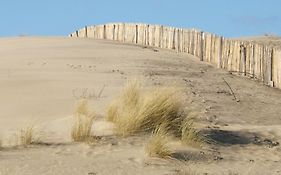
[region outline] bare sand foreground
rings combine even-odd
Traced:
[[[223,70],[216,69],[210,64],[199,61],[191,55],[168,50],[125,44],[109,41],[78,38],[62,38],[23,37],[19,38],[0,38],[0,135],[3,147],[0,151],[0,175],[23,175],[40,174],[44,175],[61,174],[85,175],[132,174],[223,174],[281,174],[281,140],[281,91],[264,86],[259,82],[233,75]],[[148,157],[144,150],[144,146],[147,141],[147,136],[137,136],[125,138],[118,138],[114,133],[114,124],[105,121],[106,109],[111,100],[116,96],[127,80],[136,78],[140,80],[147,86],[176,85],[184,89],[186,105],[196,106],[200,111],[200,116],[196,121],[198,129],[207,134],[213,143],[199,149],[183,146],[176,142],[172,144],[177,151],[176,156],[172,159],[166,160]],[[89,98],[90,106],[99,116],[93,127],[92,133],[101,137],[101,141],[95,145],[71,142],[70,131],[75,102],[81,97]],[[34,123],[43,143],[26,147],[12,147],[16,133],[30,123]],[[239,102],[235,100],[226,82],[231,86]]]

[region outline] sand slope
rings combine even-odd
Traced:
[[[109,41],[75,38],[21,37],[23,38],[0,38],[0,134],[5,146],[9,145],[15,133],[29,123],[36,123],[37,129],[43,132],[42,140],[47,143],[26,148],[20,148],[6,147],[0,151],[0,175],[24,174],[174,174],[183,163],[178,163],[184,159],[188,161],[186,166],[198,173],[223,174],[231,173],[248,174],[281,174],[281,147],[272,143],[281,142],[281,91],[264,86],[260,83],[246,78],[237,77],[225,71],[216,69],[210,64],[202,62],[190,55],[167,50],[125,44]],[[181,153],[177,160],[162,160],[147,158],[144,152],[144,146],[147,136],[118,139],[113,134],[113,125],[104,121],[107,106],[112,98],[117,95],[126,81],[133,78],[137,78],[143,81],[146,86],[175,84],[183,88],[187,105],[197,106],[202,114],[198,120],[198,126],[217,143],[200,150],[183,147],[175,142],[175,147]],[[72,119],[72,115],[76,101],[81,96],[88,97],[92,108],[99,116],[93,130],[94,134],[103,136],[103,140],[95,146],[71,143],[69,135]],[[236,102],[224,80],[229,83],[235,94],[240,101]]]

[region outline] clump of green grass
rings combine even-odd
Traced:
[[[72,128],[71,133],[71,137],[73,141],[78,142],[89,142],[91,139],[91,131],[93,123],[95,118],[95,114],[89,111],[88,103],[87,100],[84,99],[79,102],[79,103],[74,114],[75,121]]]
[[[153,133],[151,137],[146,145],[145,150],[147,152],[148,156],[152,157],[167,158],[171,158],[174,152],[168,144],[169,142],[169,135],[167,132],[166,128],[160,126],[160,127],[156,129]]]

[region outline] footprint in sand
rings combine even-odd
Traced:
[[[133,157],[127,159],[131,162],[133,162],[138,164],[142,164],[143,163],[142,159]]]
[[[27,65],[30,66],[34,64],[34,62],[28,62]]]
[[[59,148],[61,149],[57,149],[53,154],[54,155],[69,155],[73,154],[71,150],[72,149],[66,148]]]

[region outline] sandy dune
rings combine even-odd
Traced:
[[[176,174],[180,168],[200,174],[206,173],[211,174],[281,174],[281,148],[278,144],[281,140],[281,91],[264,86],[259,82],[233,75],[223,70],[216,69],[210,64],[201,62],[190,55],[168,50],[119,43],[110,41],[75,38],[20,37],[22,38],[0,38],[0,134],[4,147],[0,152],[0,175],[61,174],[92,174],[123,174]],[[162,160],[147,157],[144,151],[147,136],[124,138],[117,138],[113,133],[114,126],[104,120],[107,106],[113,97],[117,95],[126,81],[137,77],[148,87],[154,85],[176,85],[183,88],[187,107],[191,105],[197,107],[202,114],[197,120],[198,128],[216,142],[201,149],[196,149],[182,146],[176,141],[172,143],[178,152],[174,160]],[[76,101],[81,96],[88,97],[92,108],[99,116],[94,126],[93,134],[102,136],[102,140],[95,146],[70,142],[70,130],[72,119],[72,115]],[[35,123],[45,144],[31,146],[27,148],[9,146],[13,141],[13,136],[16,132],[30,123]],[[226,82],[230,85],[239,101],[235,100]]]
[[[247,37],[233,38],[239,40],[244,40],[251,41],[257,43],[265,44],[270,46],[279,47],[280,49],[281,43],[281,37],[272,35],[273,36],[269,35],[264,35],[266,36],[259,36]]]

